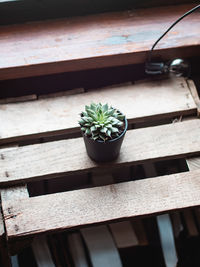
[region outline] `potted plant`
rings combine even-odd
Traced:
[[[119,154],[122,142],[128,126],[127,120],[123,114],[118,110],[112,107],[107,104],[103,105],[100,103],[96,104],[92,102],[89,106],[85,105],[85,110],[80,115],[81,117],[79,121],[87,152],[90,158],[98,162],[102,162],[109,161],[116,159]]]

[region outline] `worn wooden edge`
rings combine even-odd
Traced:
[[[189,170],[192,171],[200,169],[200,157],[191,157],[193,158],[186,159],[187,165]]]
[[[78,190],[56,194],[42,196],[16,201],[8,201],[3,203],[3,210],[5,222],[7,230],[8,240],[12,240],[22,237],[28,237],[44,233],[60,231],[67,229],[72,229],[109,222],[124,220],[135,217],[142,217],[162,214],[167,212],[181,210],[187,208],[196,207],[200,206],[200,182],[199,180],[200,170],[181,173],[135,181],[87,189]],[[103,207],[102,211],[100,207]]]
[[[16,79],[21,78],[54,74],[68,72],[81,71],[100,68],[107,68],[111,67],[124,66],[134,64],[143,64],[147,60],[149,49],[148,50],[130,53],[119,54],[111,55],[107,55],[99,57],[95,57],[82,59],[63,61],[30,65],[13,67],[0,69],[0,80]],[[200,51],[200,45],[185,46],[164,48],[162,49],[156,49],[154,53],[154,57],[158,57],[165,61],[170,60],[174,55],[177,57],[191,57],[197,55]]]
[[[29,198],[29,194],[27,189],[27,185],[25,184],[23,185],[22,185],[11,187],[0,189],[1,203],[2,206],[4,202],[11,200],[17,201],[18,200],[25,199]],[[33,239],[31,238],[23,238],[19,241],[11,242],[7,243],[7,251],[8,255],[13,256],[15,255],[30,245]],[[5,242],[7,242],[7,233],[5,223],[4,224],[5,238]]]
[[[200,117],[200,100],[199,95],[197,89],[193,80],[189,79],[187,80],[186,80],[188,87],[190,90],[192,96],[197,107],[197,116]]]

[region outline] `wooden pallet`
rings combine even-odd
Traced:
[[[0,142],[3,146],[0,150],[0,182],[3,217],[6,230],[6,236],[9,247],[13,248],[14,244],[22,244],[30,238],[37,237],[41,234],[54,233],[68,230],[77,229],[104,223],[112,223],[129,219],[159,214],[200,206],[200,187],[199,178],[200,172],[199,168],[187,172],[115,184],[111,179],[111,183],[100,187],[101,183],[97,182],[94,188],[89,188],[33,197],[29,197],[25,186],[31,182],[48,181],[62,177],[68,182],[68,178],[71,174],[78,175],[85,173],[95,174],[101,180],[102,169],[105,174],[112,170],[147,163],[152,163],[164,160],[182,158],[189,158],[200,155],[200,122],[197,117],[199,101],[194,84],[181,78],[165,80],[142,82],[138,84],[115,88],[108,88],[81,94],[14,103],[0,105]],[[118,159],[112,163],[98,164],[89,159],[86,153],[82,138],[70,138],[79,131],[77,124],[78,115],[85,104],[93,101],[107,102],[117,107],[127,115],[131,128],[141,128],[128,130]],[[11,142],[19,143],[23,140],[29,141],[30,145],[5,148]],[[30,144],[39,137],[43,137],[45,142],[37,144]],[[64,132],[66,140],[58,140]],[[181,121],[180,118],[190,116],[188,120]],[[150,123],[155,126],[147,127]],[[174,118],[178,118],[176,124]],[[37,252],[37,243],[35,251]]]

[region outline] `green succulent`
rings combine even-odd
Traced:
[[[79,115],[81,115],[81,119],[79,121],[80,126],[83,133],[94,140],[100,140],[105,142],[105,141],[116,138],[117,137],[123,132],[124,128],[124,122],[125,116],[119,111],[115,109],[107,104],[103,105],[100,103],[96,104],[92,102],[89,106],[85,105],[85,111],[84,111]]]

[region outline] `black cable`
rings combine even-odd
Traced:
[[[150,51],[149,50],[148,61],[149,63],[151,60],[152,52],[155,47],[160,40],[172,29],[175,25],[185,17],[192,13],[199,8],[200,8],[200,4],[195,7],[188,11],[179,18],[164,32],[157,40],[153,45]]]

